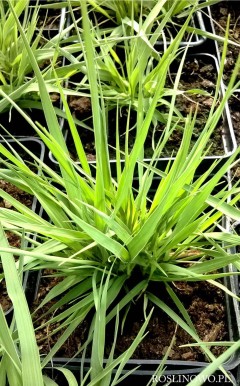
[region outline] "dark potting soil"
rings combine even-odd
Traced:
[[[173,288],[186,309],[190,317],[201,340],[206,342],[224,340],[228,336],[226,325],[226,312],[224,306],[224,297],[223,292],[207,282],[188,283],[184,282],[178,282],[173,284]],[[154,313],[147,328],[148,334],[146,338],[138,346],[133,357],[142,359],[146,358],[157,359],[162,358],[170,344],[170,340],[175,335],[175,342],[170,352],[168,359],[177,360],[206,361],[205,356],[199,347],[190,347],[180,348],[179,346],[187,344],[193,341],[190,336],[162,311],[155,306]],[[125,351],[133,341],[144,320],[141,301],[138,306],[137,302],[130,311],[125,324],[124,332],[117,342],[117,349],[120,353]],[[175,304],[174,306],[164,289],[161,293],[161,297],[174,311],[178,313]],[[216,346],[210,349],[214,355],[218,356],[224,351],[224,347]],[[152,305],[148,305],[150,310]]]
[[[0,180],[0,189],[2,189],[24,205],[29,208],[32,206],[33,199],[32,196],[17,188],[10,183],[4,180]],[[4,312],[5,312],[11,308],[12,304],[7,294],[6,286],[4,280],[0,280],[0,303],[2,307]],[[21,240],[19,236],[11,232],[5,232],[10,246],[16,248],[20,247]],[[11,204],[7,201],[0,197],[0,208],[6,208],[11,209]],[[0,273],[1,271],[1,262],[0,264]]]
[[[228,335],[224,297],[222,290],[206,282],[187,283],[183,282],[176,282],[172,287],[188,312],[197,332],[202,340],[206,342],[226,340]],[[164,356],[174,334],[176,339],[168,358],[176,360],[206,361],[205,356],[199,348],[193,347],[180,348],[179,346],[193,342],[192,338],[162,311],[155,306],[152,317],[147,328],[148,334],[138,346],[134,354],[133,358],[144,359],[160,359]],[[123,334],[119,334],[117,341],[115,353],[118,356],[128,348],[136,336],[144,321],[142,296],[131,305],[124,326]],[[76,330],[59,350],[56,356],[70,358],[76,354],[86,339],[90,322],[87,318]],[[51,336],[52,331],[60,324],[56,324],[44,326],[36,331],[36,335],[41,354],[47,354],[51,348],[58,340],[64,330],[62,329],[55,334]],[[33,305],[32,310],[37,307],[52,287],[53,287],[62,279],[55,277],[51,278],[47,277],[41,279],[37,298]],[[45,315],[44,314],[54,302],[50,302],[37,312],[34,317],[35,323],[35,327],[39,327],[49,320],[64,309],[58,310],[51,314]],[[161,294],[160,298],[164,300],[174,311],[178,313],[176,307],[172,302],[164,287],[161,283],[153,286],[152,291],[156,296]],[[107,356],[111,348],[111,344],[114,327],[114,323],[110,324],[106,330],[106,342],[105,351]],[[211,347],[211,351],[217,356],[223,352],[224,348],[220,346]],[[147,313],[151,309],[153,305],[149,303]]]
[[[179,86],[179,90],[186,91],[192,89],[201,89],[208,93],[207,95],[195,94],[185,94],[177,96],[175,105],[184,118],[192,110],[194,113],[197,109],[197,118],[194,130],[191,146],[193,146],[204,127],[212,105],[217,75],[213,60],[205,57],[196,57],[189,59],[185,62]],[[92,128],[91,113],[91,102],[89,98],[83,97],[72,97],[69,101],[69,105],[72,112],[78,120],[83,120]],[[179,123],[180,128],[176,129],[171,135],[160,157],[168,157],[176,154],[182,139],[184,122]],[[223,121],[219,121],[207,145],[211,146],[208,155],[220,155],[224,154],[222,139]],[[82,127],[78,126],[78,130],[86,153],[89,160],[95,160],[95,155],[94,136],[93,132]],[[114,149],[116,145],[115,131],[116,125],[116,112],[115,109],[108,111],[108,140],[110,157],[115,159],[115,153]],[[160,123],[154,131],[152,126],[145,143],[145,158],[151,157],[153,153],[152,143],[157,144],[163,132],[165,125]],[[128,116],[128,110],[124,106],[119,113],[120,147],[124,151],[126,137],[125,132]],[[133,128],[136,121],[136,112],[132,110],[130,118],[130,125],[131,129],[128,134],[128,145],[130,151],[135,143],[136,133],[136,129]],[[76,160],[77,158],[70,132],[68,138],[68,147],[73,158]],[[172,67],[171,74],[168,80],[168,87],[172,89],[174,80],[177,71]],[[160,112],[167,115],[168,111],[163,105],[158,108]]]
[[[215,4],[210,7],[214,24],[214,27],[217,34],[224,38],[226,29],[228,16],[230,13],[229,39],[238,44],[240,44],[240,5],[239,1],[222,1],[216,4]],[[239,54],[240,54],[240,48],[229,43],[227,51],[227,56],[225,61],[223,79],[227,85],[230,78]],[[223,44],[218,43],[220,51],[221,53],[223,49]],[[237,79],[240,80],[240,71]]]

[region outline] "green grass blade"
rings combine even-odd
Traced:
[[[196,376],[188,385],[189,386],[200,386],[203,384],[203,380],[206,379],[217,370],[218,370],[223,363],[226,362],[228,358],[236,352],[240,347],[240,340],[236,342],[231,347],[217,358]]]
[[[22,367],[22,381],[25,386],[43,386],[42,374],[41,370],[39,354],[33,327],[26,299],[19,278],[14,259],[12,253],[1,253],[1,257],[8,293],[13,304],[17,327],[19,336],[21,353]],[[0,244],[7,248],[8,244],[6,237],[1,226],[0,229]]]
[[[68,385],[71,386],[78,386],[78,383],[74,375],[69,369],[65,368],[56,367],[55,369],[61,372],[65,377],[68,382]]]

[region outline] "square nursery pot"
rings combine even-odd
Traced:
[[[228,103],[226,103],[221,121],[210,139],[211,142],[215,141],[212,154],[205,156],[198,170],[200,172],[209,168],[209,167],[214,161],[219,160],[219,166],[231,156],[237,148],[237,144],[232,124]],[[188,71],[190,76],[196,76],[199,82],[199,86],[194,85],[193,88],[201,88],[204,90],[210,90],[214,89],[214,80],[209,80],[219,72],[219,66],[216,57],[210,54],[192,54],[187,56],[185,62],[187,67],[186,71]],[[157,167],[160,169],[165,169],[169,162],[174,161],[175,157],[173,156],[169,156],[166,154],[172,154],[174,149],[179,149],[179,139],[176,143],[173,135],[173,140],[169,141],[164,151],[165,152],[157,161]],[[71,135],[67,127],[67,123],[64,119],[60,119],[60,123],[66,142],[70,144],[69,148],[71,149]],[[110,163],[113,177],[116,173],[116,160],[111,158]],[[209,98],[206,97],[202,104],[206,103],[205,112],[207,115],[210,108],[208,105]],[[92,160],[89,160],[89,164],[93,166],[92,170],[94,173],[96,162],[93,155]],[[50,161],[57,166],[58,164],[50,151],[49,155]],[[174,74],[178,67],[178,62],[174,62],[171,67]],[[224,95],[225,91],[223,84],[221,84],[221,95]],[[151,162],[151,158],[145,157],[144,162],[149,163]],[[185,110],[185,115],[188,107],[186,103]],[[124,160],[121,161],[124,165]]]
[[[163,380],[168,381],[172,380],[179,384],[187,384],[186,380],[190,381],[189,376],[193,377],[200,372],[207,366],[207,362],[188,361],[178,360],[167,360],[164,364],[164,376],[158,382],[164,384]],[[130,359],[124,368],[122,375],[129,371],[138,367],[131,375],[129,378],[127,377],[125,382],[121,383],[121,385],[129,385],[128,381],[136,381],[138,385],[146,386],[147,382],[152,378],[161,361],[162,360],[154,360]],[[226,295],[226,305],[228,317],[229,339],[236,342],[240,336],[240,326],[239,305],[237,300]],[[80,369],[83,368],[86,373],[90,368],[90,359],[85,359],[84,363],[80,358],[65,358],[56,356],[46,367],[46,369],[52,369],[54,373],[54,367],[65,367],[77,373],[75,374],[80,374]],[[227,371],[234,370],[239,364],[240,360],[238,351],[223,364],[224,369]],[[237,280],[233,276],[227,277],[227,285],[230,290],[236,294],[238,294]],[[220,378],[224,375],[217,372],[214,374],[215,378],[209,378],[209,383],[206,383],[206,385],[213,383],[225,384],[229,381],[225,378]],[[229,267],[229,271],[231,272],[231,267]],[[165,379],[167,375],[169,379]]]
[[[25,146],[30,149],[35,155],[39,157],[42,162],[44,158],[45,149],[45,145],[39,139],[32,137],[28,137],[30,138],[25,138],[17,139]],[[13,149],[21,154],[24,152],[14,139],[10,138],[5,138],[4,140],[0,140],[0,143],[3,143],[6,147],[11,146]],[[39,204],[36,197],[32,197],[32,201],[28,205],[34,213],[42,214],[42,208]],[[9,308],[6,308],[5,315],[10,322],[13,312],[13,308],[10,302],[6,301],[9,303]],[[29,276],[29,272],[25,272],[23,276],[23,287],[25,291],[28,288],[29,284],[28,280]],[[24,196],[27,202],[31,200],[31,198],[26,193]],[[3,200],[1,200],[0,207],[5,205]],[[20,190],[19,192],[19,199],[22,194]],[[8,193],[12,193],[7,189]],[[4,303],[4,295],[2,299]],[[38,173],[40,173],[40,169],[39,171]],[[0,188],[4,188],[4,186]],[[18,196],[14,198],[18,198]],[[13,238],[13,242],[15,241]]]
[[[172,380],[174,385],[174,381],[179,384],[187,384],[188,381],[199,373],[207,366],[208,362],[181,360],[167,360],[164,364],[164,376],[158,380],[159,384],[165,384],[164,380],[168,381]],[[128,381],[136,381],[138,385],[146,386],[147,382],[151,379],[161,362],[161,360],[152,359],[130,359],[124,368],[122,375],[123,375],[132,370],[132,374],[120,385],[129,385]],[[240,318],[238,301],[226,294],[226,305],[228,320],[229,341],[237,341],[240,337]],[[90,359],[86,358],[83,363],[82,358],[68,358],[55,356],[51,361],[44,369],[50,370],[53,375],[55,367],[62,367],[67,368],[79,375],[82,368],[85,374],[90,368]],[[232,371],[239,365],[240,361],[239,350],[229,358],[223,365],[223,367],[227,372]],[[239,295],[239,284],[236,276],[229,276],[224,280],[224,284],[235,294]],[[216,372],[212,378],[209,378],[207,385],[212,383],[225,384],[231,384],[223,375],[222,373]],[[230,266],[227,271],[231,272],[232,268]],[[233,384],[236,385],[235,380]]]
[[[221,121],[215,130],[210,138],[210,142],[214,145],[212,154],[205,156],[198,170],[198,172],[208,169],[209,165],[210,165],[217,160],[219,161],[219,167],[234,153],[237,148],[237,145],[228,104],[226,102]],[[210,78],[219,73],[219,65],[216,57],[208,53],[195,53],[187,56],[185,62],[187,67],[186,72],[186,76],[193,76],[197,75],[196,84],[202,77],[202,82],[199,83],[200,87],[197,85],[194,87],[212,91],[211,90],[215,80]],[[165,168],[169,162],[174,160],[176,157],[160,157],[157,166],[160,168]],[[208,109],[208,97],[205,101],[200,99],[199,102],[205,106],[206,102],[206,114]],[[225,93],[225,89],[221,81],[220,99]],[[146,157],[145,162],[149,162],[152,160],[147,158]],[[173,63],[173,72],[177,64]],[[192,73],[188,71],[192,69]],[[193,98],[191,94],[189,98]],[[180,81],[181,83],[182,78],[181,76]],[[191,87],[187,88],[191,90]]]
[[[188,379],[190,375],[198,374],[208,365],[208,361],[184,360],[178,360],[168,359],[164,364],[164,375],[169,377],[168,382],[172,376],[172,380],[177,382],[176,380],[178,375],[187,376],[180,381],[178,377],[178,384],[186,384],[183,382]],[[128,380],[137,381],[137,384],[146,386],[147,382],[145,381],[149,381],[162,361],[161,359],[130,359],[124,368],[122,375],[131,370],[134,370],[130,377],[131,378],[126,378],[126,383],[121,383],[121,385],[129,385]],[[227,340],[232,341],[236,341],[240,339],[240,314],[239,303],[237,299],[229,295],[224,292],[223,303],[225,303],[225,307],[227,320],[226,327],[227,325],[228,336]],[[90,360],[88,357],[83,361],[81,357],[65,357],[56,355],[46,367],[46,369],[52,369],[54,373],[54,367],[65,367],[80,374],[80,369],[83,368],[86,374],[90,367]],[[235,295],[239,296],[239,283],[238,276],[234,274],[234,269],[232,265],[230,265],[223,271],[232,274],[222,279],[224,285]],[[238,350],[223,364],[223,368],[227,371],[233,371],[240,363],[240,351]],[[224,384],[229,381],[224,378],[217,378],[218,371],[215,374],[215,378],[211,378],[206,385],[216,382],[217,383]],[[223,220],[223,225],[226,229],[230,229],[229,218]],[[37,282],[35,297],[36,298],[41,280],[41,275],[39,275]],[[48,284],[44,283],[42,288],[47,288]],[[235,253],[235,249],[231,249],[231,253]],[[211,310],[208,306],[206,309]],[[212,340],[218,340],[217,338]],[[224,375],[220,373],[222,377]]]

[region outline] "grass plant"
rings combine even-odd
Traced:
[[[147,113],[159,82],[161,82],[161,92],[158,97],[157,106],[165,106],[165,110],[169,108],[169,98],[173,93],[183,95],[184,91],[173,89],[168,85],[166,80],[169,75],[169,67],[173,60],[182,53],[180,46],[193,15],[197,8],[196,1],[192,6],[187,17],[174,40],[169,46],[165,36],[164,29],[174,13],[176,2],[171,4],[165,1],[157,1],[149,5],[151,10],[145,16],[144,11],[144,4],[137,3],[140,7],[139,15],[121,15],[121,22],[116,28],[108,28],[98,24],[95,20],[91,21],[91,32],[94,43],[94,51],[95,65],[99,80],[100,93],[108,104],[109,110],[121,106],[129,107],[130,102],[133,110],[141,109]],[[69,79],[69,83],[76,91],[85,90],[86,94],[90,93],[90,81],[88,77],[89,73],[86,66],[78,66],[84,77],[80,82]],[[79,27],[78,21],[69,3],[74,28],[71,39],[79,43],[79,52],[82,53],[83,37],[83,29]],[[153,123],[159,122],[166,123],[168,114],[155,109],[153,116]],[[108,6],[125,7],[125,2],[108,2]],[[180,112],[175,108],[176,119],[184,119]],[[160,52],[155,44],[163,40],[163,46]],[[188,90],[187,93],[204,93],[204,90]],[[143,94],[142,105],[139,105],[138,93]],[[162,13],[164,15],[156,25],[156,21]],[[168,3],[167,10],[163,7]]]
[[[27,0],[18,1],[12,0],[7,0],[0,2],[0,90],[9,96],[23,108],[36,108],[41,109],[41,105],[38,92],[39,88],[28,57],[24,41],[21,34],[14,16],[13,11],[19,20],[21,20],[21,28],[35,58],[35,59],[42,71],[49,93],[56,91],[55,78],[53,72],[53,68],[57,71],[59,78],[64,77],[69,70],[68,67],[64,72],[64,67],[58,68],[59,64],[64,56],[68,57],[71,53],[76,51],[76,47],[69,47],[62,52],[61,45],[68,32],[67,28],[62,29],[53,37],[48,39],[43,33],[44,25],[38,29],[37,26],[39,7],[38,0],[35,4]],[[0,111],[1,113],[10,109],[11,105],[7,99],[1,96],[0,99]],[[59,114],[62,113],[56,109]]]
[[[240,211],[233,206],[240,196],[238,184],[231,188],[221,181],[239,154],[240,149],[220,165],[218,160],[199,176],[196,172],[206,153],[207,143],[223,112],[226,101],[239,86],[235,81],[240,63],[239,58],[224,97],[219,102],[219,91],[226,50],[226,43],[212,105],[203,130],[192,149],[189,148],[197,114],[190,113],[184,122],[183,139],[174,161],[168,164],[165,170],[157,169],[157,160],[171,132],[178,78],[176,79],[171,97],[169,113],[164,133],[156,148],[149,164],[144,163],[143,151],[145,142],[159,99],[163,92],[164,83],[159,78],[147,110],[144,109],[144,94],[138,92],[137,135],[131,152],[126,145],[122,159],[118,140],[119,128],[116,124],[116,171],[110,168],[107,134],[106,104],[101,87],[98,67],[91,65],[96,62],[93,37],[86,2],[82,0],[83,35],[82,46],[91,96],[96,155],[96,165],[93,170],[87,162],[87,157],[56,72],[55,77],[80,163],[76,163],[71,158],[67,147],[41,71],[13,7],[11,8],[37,81],[42,105],[47,124],[47,129],[36,123],[2,90],[1,96],[22,114],[51,151],[59,164],[59,170],[55,170],[35,156],[30,150],[21,145],[33,161],[29,163],[21,158],[7,145],[0,144],[1,163],[0,178],[10,182],[36,197],[44,208],[47,220],[34,213],[0,189],[0,196],[12,204],[16,211],[0,207],[1,237],[0,253],[7,284],[7,288],[14,305],[16,327],[8,330],[2,314],[0,320],[3,327],[0,331],[3,372],[0,379],[0,385],[5,385],[6,373],[9,380],[9,371],[21,381],[20,385],[50,385],[55,383],[42,376],[41,371],[52,359],[62,345],[87,315],[94,312],[87,342],[79,350],[79,355],[89,345],[94,344],[91,359],[90,385],[114,385],[121,376],[121,369],[144,335],[150,315],[146,316],[142,329],[129,350],[121,357],[114,359],[113,355],[115,343],[105,366],[103,361],[106,325],[112,320],[116,320],[116,335],[121,313],[139,297],[144,297],[144,304],[153,304],[163,310],[198,343],[208,359],[219,366],[228,354],[239,347],[235,344],[226,355],[216,361],[207,344],[201,341],[189,316],[171,286],[174,281],[208,281],[224,290],[229,296],[236,296],[216,280],[232,273],[224,272],[229,263],[239,267],[239,254],[231,254],[228,247],[239,244],[239,236],[230,234],[222,223],[223,216],[228,216],[236,221],[240,221]],[[65,309],[49,319],[46,326],[56,322],[60,324],[52,334],[64,327],[64,332],[40,363],[31,317],[21,291],[21,303],[17,296],[20,289],[20,282],[9,279],[11,270],[17,275],[18,265],[13,263],[13,256],[20,256],[24,270],[52,269],[64,279],[50,291],[38,308],[54,300],[44,317],[61,308]],[[38,234],[30,249],[9,247],[3,233],[10,229],[19,235]],[[152,282],[164,284],[180,314],[175,313],[160,297],[156,297],[149,289]],[[31,350],[32,367],[27,371],[28,344]],[[42,174],[38,175],[31,166],[36,163],[42,167]],[[171,45],[172,55],[176,55],[179,44],[179,40]],[[119,366],[113,384],[110,375],[115,366]],[[70,382],[76,384],[70,372],[62,370]],[[173,57],[168,55],[165,60],[166,69]],[[16,353],[15,344],[19,340],[20,354]],[[3,336],[1,331],[6,331],[6,342]],[[157,185],[153,192],[152,185],[154,181]],[[213,365],[207,372],[216,370]],[[137,278],[137,282],[131,283],[133,277]],[[37,369],[34,376],[31,368]]]
[[[151,9],[144,14],[144,2],[133,2],[139,6],[139,13],[130,15],[132,2],[128,3],[128,15],[122,16],[121,21],[116,27],[106,26],[95,18],[91,18],[91,31],[93,42],[95,68],[99,81],[99,90],[109,110],[116,110],[119,115],[131,106],[131,112],[130,117],[134,115],[134,111],[140,109],[147,113],[158,85],[161,81],[161,92],[158,97],[157,106],[152,117],[153,131],[159,123],[167,125],[171,96],[186,95],[187,98],[194,94],[204,94],[211,98],[211,94],[202,89],[194,89],[182,90],[179,82],[175,82],[175,88],[171,84],[171,64],[177,57],[181,58],[183,51],[181,44],[185,34],[191,30],[189,41],[189,47],[194,37],[194,32],[196,28],[192,29],[189,26],[193,16],[198,9],[212,4],[214,2],[182,1],[174,2],[162,0],[164,1],[147,2]],[[69,70],[68,84],[70,88],[80,95],[90,97],[90,82],[88,77],[89,73],[83,59],[83,40],[82,15],[77,19],[78,13],[74,13],[72,8],[77,3],[69,1],[68,4],[72,22],[71,36],[69,38],[69,42],[77,44],[79,48],[77,53],[69,58],[70,63]],[[181,10],[185,10],[185,18],[170,45],[166,37],[166,29],[170,19]],[[178,108],[174,105],[174,115],[171,120],[172,128],[175,122],[180,130],[180,121],[184,122],[185,118]],[[119,7],[127,8],[127,2],[114,2],[108,1],[108,5],[111,9]],[[91,6],[100,12],[101,4],[91,1]],[[207,31],[203,37],[215,38]],[[144,94],[139,107],[139,93]],[[77,65],[76,59],[82,64]],[[200,35],[205,32],[197,31]],[[129,127],[130,131],[136,127]]]
[[[90,5],[95,13],[101,13],[105,18],[110,20],[118,25],[120,25],[125,17],[132,19],[138,19],[140,14],[144,15],[146,17],[151,11],[157,3],[161,3],[161,12],[158,16],[158,20],[159,19],[163,18],[167,12],[171,9],[171,14],[169,18],[168,23],[172,21],[172,18],[176,17],[180,19],[184,17],[190,13],[193,8],[195,13],[196,11],[216,3],[221,0],[208,0],[200,2],[199,0],[179,0],[178,2],[174,2],[174,0],[163,0],[160,2],[157,0],[138,0],[134,2],[128,0],[124,0],[120,2],[110,0],[106,3],[104,3],[100,0],[88,0],[89,5]],[[78,6],[79,4],[74,0],[70,0],[69,3],[73,6]]]
[[[11,92],[26,82],[29,78],[32,68],[27,55],[25,46],[17,25],[16,21],[11,9],[12,6],[18,18],[21,19],[22,27],[29,44],[37,59],[38,63],[42,63],[49,58],[45,51],[45,57],[43,54],[44,50],[41,46],[42,42],[42,30],[36,35],[37,22],[38,18],[38,7],[30,7],[30,3],[29,0],[18,1],[12,0],[10,1],[2,1],[0,5],[1,22],[0,25],[0,69],[1,67],[0,75],[1,87],[4,91],[9,93]],[[41,55],[39,51],[40,46],[42,48]]]

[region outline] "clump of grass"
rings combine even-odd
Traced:
[[[4,167],[0,171],[0,176],[38,198],[48,218],[47,221],[19,203],[6,193],[0,190],[0,195],[14,206],[18,212],[0,208],[0,220],[4,230],[10,229],[20,234],[30,232],[39,236],[30,250],[9,248],[2,232],[3,243],[0,248],[7,285],[10,292],[15,287],[11,281],[7,259],[15,255],[24,257],[23,266],[25,270],[49,268],[64,276],[63,281],[51,290],[40,306],[51,300],[61,297],[47,312],[72,302],[70,306],[46,323],[58,322],[60,327],[65,327],[65,331],[40,365],[44,367],[83,319],[94,309],[95,314],[86,344],[92,341],[100,342],[92,353],[91,385],[96,384],[100,377],[106,376],[109,383],[112,363],[105,372],[103,365],[103,348],[105,340],[104,332],[107,323],[114,318],[118,319],[119,311],[130,305],[135,298],[143,294],[172,318],[199,344],[200,340],[186,311],[174,292],[169,289],[168,283],[176,281],[192,281],[207,280],[230,293],[228,289],[218,283],[216,279],[229,275],[222,270],[230,263],[239,268],[239,255],[229,253],[229,245],[239,244],[239,236],[229,234],[220,221],[226,215],[238,222],[240,213],[233,205],[239,198],[239,189],[237,185],[230,189],[228,185],[220,182],[239,153],[239,149],[221,165],[216,161],[198,177],[196,172],[204,157],[208,140],[222,114],[225,103],[238,85],[234,84],[240,61],[238,61],[225,95],[219,104],[218,100],[224,57],[216,86],[216,92],[205,126],[194,147],[189,149],[196,118],[192,113],[186,118],[183,139],[174,161],[163,170],[157,168],[157,158],[171,133],[177,84],[181,73],[181,64],[173,88],[168,119],[164,133],[155,150],[150,163],[144,163],[144,145],[164,84],[160,75],[148,109],[143,109],[143,93],[138,93],[137,126],[137,135],[131,152],[126,144],[124,157],[121,157],[118,141],[119,130],[116,126],[116,171],[111,171],[107,138],[108,127],[105,117],[105,106],[97,70],[92,65],[95,61],[93,42],[86,4],[82,1],[83,33],[81,42],[90,86],[96,154],[96,164],[93,172],[87,161],[87,157],[59,81],[56,75],[56,79],[80,163],[76,163],[71,159],[46,86],[41,72],[19,22],[18,26],[39,85],[39,90],[48,130],[33,122],[5,93],[0,92],[29,122],[59,163],[59,171],[54,170],[35,156],[30,149],[23,148],[42,169],[42,174],[38,175],[16,154],[0,144],[1,161]],[[147,291],[152,280],[165,283],[170,295],[180,311],[181,317],[170,309],[165,302]],[[13,297],[13,304],[17,307],[16,320],[24,359],[28,357],[24,350],[27,340],[24,319],[20,317],[18,300]],[[129,293],[122,293],[125,284],[137,269],[140,275]],[[40,370],[34,337],[30,335],[33,359],[40,380]],[[200,346],[210,361],[215,359],[206,343]],[[181,33],[174,42],[172,49],[176,54],[181,40]],[[134,346],[142,339],[149,317],[148,316]],[[22,298],[29,328],[33,332],[25,302]],[[166,56],[164,64],[167,70],[173,56]],[[157,180],[156,189],[152,193],[151,186]],[[121,292],[122,297],[109,311]],[[137,170],[138,185],[134,184]],[[124,358],[128,358],[133,346]],[[231,200],[232,191],[235,195]]]

